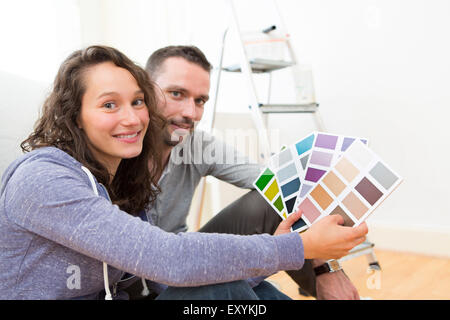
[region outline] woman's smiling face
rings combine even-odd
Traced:
[[[132,158],[141,154],[143,141],[149,122],[148,110],[144,100],[144,94],[138,85],[135,79],[128,70],[118,67],[111,62],[105,62],[92,66],[86,70],[83,77],[86,90],[82,98],[81,110],[78,122],[79,127],[83,129],[88,139],[89,147],[98,161],[104,165],[111,174],[115,174],[121,159]]]

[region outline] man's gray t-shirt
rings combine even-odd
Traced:
[[[188,227],[186,221],[195,190],[202,177],[210,175],[241,188],[253,189],[253,183],[262,170],[262,166],[256,163],[252,163],[248,158],[237,152],[235,148],[226,144],[203,131],[195,131],[194,133],[184,138],[183,142],[172,149],[169,161],[159,181],[161,192],[152,206],[147,212],[147,217],[163,230],[177,233],[187,231]]]

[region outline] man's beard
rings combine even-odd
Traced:
[[[164,143],[168,146],[173,147],[177,145],[182,142],[184,137],[193,132],[195,128],[195,123],[191,119],[185,118],[180,119],[168,119],[166,126],[164,130],[163,139]],[[172,125],[181,126],[182,128],[177,129],[172,132],[168,126]]]

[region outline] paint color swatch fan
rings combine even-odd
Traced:
[[[304,212],[303,218],[308,226],[328,215],[338,214],[344,218],[344,225],[354,227],[362,223],[398,186],[402,182],[402,178],[397,174],[376,154],[361,141],[356,140],[321,179],[317,183],[299,204],[297,208]]]
[[[332,134],[320,132],[314,132],[304,137],[290,146],[284,146],[279,153],[274,155],[269,159],[267,170],[262,173],[254,183],[255,187],[266,200],[273,205],[277,204],[276,209],[278,214],[284,219],[292,213],[307,193],[313,186],[336,160],[355,140],[360,138]],[[293,230],[305,230],[309,225],[303,219],[299,219],[293,226]],[[277,189],[277,198],[271,198],[276,196],[270,192]],[[360,139],[366,144],[368,139]],[[266,185],[270,181],[270,186]]]
[[[259,193],[266,199],[281,217],[285,219],[294,211],[302,208],[303,216],[292,227],[292,231],[301,232],[327,215],[339,214],[343,217],[345,226],[357,226],[364,221],[389,195],[401,182],[402,178],[391,169],[380,157],[367,147],[367,139],[319,132],[314,132],[275,155],[270,159],[268,166],[256,180],[254,184]],[[294,189],[292,181],[296,181]],[[292,205],[293,198],[296,204]]]
[[[301,155],[301,163],[304,171],[303,182],[298,196],[296,202],[296,207],[305,197],[323,176],[336,162],[354,141],[359,140],[364,144],[368,144],[368,139],[342,135],[338,135],[320,132],[316,132],[307,138],[311,140],[308,150],[304,151]]]

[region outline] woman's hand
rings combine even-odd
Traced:
[[[312,225],[311,225],[309,229],[301,234],[304,248],[304,255],[305,259],[338,259],[348,254],[350,250],[359,244],[365,241],[368,228],[365,222],[357,227],[351,227],[343,226],[344,220],[340,215],[333,215],[331,216],[326,216]]]
[[[338,259],[348,254],[350,250],[359,244],[365,241],[368,228],[365,222],[357,227],[351,227],[343,226],[344,221],[342,217],[338,215],[326,216],[310,226],[308,230],[300,234],[302,238],[304,250],[304,255],[305,259]],[[274,234],[274,236],[291,232],[291,226],[302,216],[302,210],[293,213],[285,220],[280,223]]]

